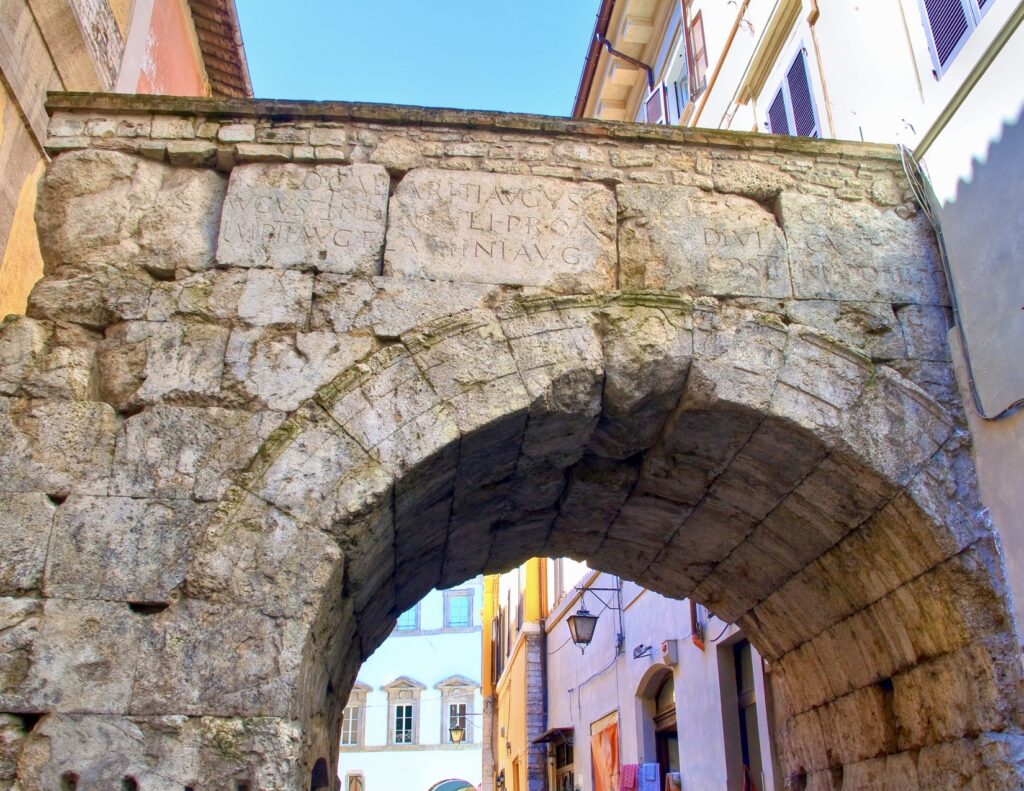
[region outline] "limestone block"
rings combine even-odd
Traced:
[[[33,647],[38,637],[42,615],[42,603],[39,599],[19,598],[0,598],[0,705],[6,711],[36,711],[31,702],[30,675],[32,667]]]
[[[299,670],[308,627],[300,622],[267,616],[254,608],[184,599],[160,613],[147,617],[148,630],[141,638],[138,650],[143,669],[136,676],[131,698],[132,712],[139,714],[202,714],[212,716],[289,716],[294,707]]]
[[[47,277],[38,282],[29,296],[27,315],[35,318],[72,322],[96,329],[101,329],[121,321],[145,318],[152,282],[147,274],[125,272],[115,267],[97,262],[91,265],[89,272],[63,279]]]
[[[377,275],[383,244],[389,180],[384,168],[376,165],[308,165],[267,163],[236,167],[232,171],[220,227],[217,255],[218,264],[247,267],[296,268],[348,274]]]
[[[670,412],[678,403],[688,371],[693,346],[691,318],[685,304],[676,309],[640,306],[611,308],[603,312],[602,343],[605,358],[602,414],[589,447],[590,452],[614,458],[624,458],[651,447]]]
[[[1010,728],[1020,720],[1020,703],[1021,667],[1010,640],[1002,638],[979,641],[958,651],[922,664],[894,678],[893,709],[900,725],[900,746],[905,749],[923,746],[932,743],[949,741],[983,731],[999,731]]]
[[[19,716],[6,715],[0,715],[0,788],[8,790],[15,779],[18,761],[26,735],[26,731]]]
[[[38,493],[5,495],[5,507],[0,512],[0,543],[4,548],[3,562],[0,566],[0,595],[9,596],[39,589],[54,517],[55,506],[45,495]]]
[[[896,744],[897,724],[891,714],[890,692],[876,685],[857,690],[818,709],[820,720],[832,760],[845,764],[866,760],[891,751]]]
[[[902,330],[890,303],[853,302],[840,302],[829,300],[791,300],[785,304],[785,314],[790,321],[820,330],[836,339],[862,351],[873,359],[880,360],[900,359],[906,356],[906,345]]]
[[[522,292],[489,284],[463,283],[392,277],[375,277],[369,280],[325,274],[316,277],[311,320],[311,330],[330,330],[339,333],[367,327],[379,338],[397,338],[403,333],[429,321],[476,307],[496,302]]]
[[[375,485],[376,476],[368,474],[362,483],[354,482],[354,489],[347,488],[349,482],[367,472],[367,464],[371,461],[364,450],[335,423],[319,406],[307,404],[271,435],[260,451],[255,462],[240,479],[242,485],[265,501],[306,522],[316,520],[324,506],[336,502],[333,498],[358,498],[366,493],[363,487]]]
[[[0,492],[44,492],[61,498],[70,493],[91,494],[105,494],[107,490],[117,423],[116,415],[110,405],[92,402],[50,401],[26,401],[0,398]]]
[[[946,336],[952,321],[949,309],[941,306],[906,305],[897,309],[897,314],[907,346],[907,356],[915,359],[947,362],[951,359],[949,346],[946,341]]]
[[[11,315],[5,318],[0,324],[0,395],[9,396],[17,394],[23,382],[32,372],[46,352],[52,329],[45,324],[31,319]]]
[[[882,210],[869,204],[847,202],[783,191],[778,202],[778,211],[789,245],[793,279],[793,293],[797,298],[857,300],[880,302],[942,305],[948,302],[933,232],[922,216],[904,220],[891,210]]]
[[[858,399],[867,382],[874,374],[874,368],[864,355],[833,341],[822,333],[797,326],[792,330],[784,364],[779,373],[770,409],[773,414],[824,435],[836,429],[844,420],[848,411]]]
[[[373,350],[373,338],[357,335],[339,335],[329,332],[298,332],[267,328],[233,329],[227,344],[224,386],[246,402],[259,404],[275,410],[292,411],[337,375]]]
[[[48,275],[64,267],[86,272],[95,264],[109,264],[124,270],[139,266],[163,277],[179,268],[202,269],[212,264],[217,217],[224,198],[225,180],[221,174],[209,169],[172,168],[149,160],[111,151],[85,150],[65,153],[52,162],[41,182],[36,214],[42,252]]]
[[[31,372],[22,383],[22,395],[37,399],[70,400],[95,400],[98,396],[98,371],[95,352],[99,341],[98,335],[75,325],[54,324],[48,339],[47,353],[39,359]]]
[[[457,422],[451,410],[435,391],[412,357],[403,347],[390,347],[375,355],[353,372],[351,377],[341,377],[318,396],[318,400],[345,431],[361,445],[363,449],[395,474],[400,474],[434,455],[459,438]]]
[[[793,177],[776,167],[747,160],[739,161],[717,160],[712,163],[711,173],[716,191],[741,195],[761,202],[772,201],[780,192],[793,184]]]
[[[44,588],[48,597],[99,599],[149,603],[166,602],[182,581],[203,527],[213,512],[213,504],[198,504],[188,500],[163,500],[120,497],[71,497],[62,505],[54,524],[54,538],[47,566]]]
[[[616,268],[614,197],[604,185],[563,182],[555,179],[484,173],[458,173],[416,168],[401,180],[391,201],[388,218],[388,237],[384,260],[384,275],[451,281],[542,286],[565,293],[611,290],[615,286]]]
[[[142,328],[146,333],[146,360],[144,378],[137,392],[137,400],[142,403],[156,403],[166,399],[187,400],[199,400],[218,395],[221,389],[221,380],[225,365],[225,351],[228,344],[229,330],[225,327],[199,322],[174,321],[149,323]]]
[[[276,618],[301,618],[310,622],[324,601],[338,597],[342,585],[343,559],[340,549],[328,534],[297,520],[251,495],[245,493],[236,507],[219,513],[206,530],[203,543],[188,574],[187,593],[191,596],[201,595],[207,600],[255,608],[265,615]]]
[[[427,324],[410,333],[403,334],[402,339],[436,393],[449,404],[460,431],[468,433],[508,414],[527,407],[530,400],[501,327],[489,311],[473,310]]]
[[[272,718],[166,717],[126,717],[92,714],[47,714],[26,740],[19,764],[19,788],[25,791],[51,791],[62,787],[68,774],[76,776],[79,789],[110,789],[130,787],[132,781],[148,791],[180,791],[183,787],[201,791],[218,791],[243,785],[261,789],[282,789],[298,787],[305,748],[297,722]]]
[[[255,326],[289,326],[305,330],[308,323],[313,291],[313,274],[293,270],[243,269],[229,269],[198,273],[187,278],[155,285],[146,315],[150,321],[168,321],[177,317],[194,317],[206,321],[238,321]]]
[[[1021,766],[1024,761],[1024,741],[1018,732],[982,733],[974,737],[926,747],[920,751],[917,762],[920,787],[945,791],[969,787],[981,778],[984,787],[998,791],[1014,791],[1021,787]]]
[[[572,467],[559,515],[551,533],[551,549],[556,555],[583,558],[603,540],[612,521],[626,500],[636,480],[638,470],[632,465],[616,463],[603,457],[585,456],[580,462]]]
[[[619,241],[621,286],[625,288],[673,290],[693,295],[732,295],[786,297],[791,295],[786,239],[773,214],[754,201],[743,197],[714,195],[693,187],[673,186],[620,185],[616,189],[621,223]]]
[[[128,710],[138,653],[142,617],[132,612],[126,604],[96,601],[76,601],[48,599],[43,602],[31,648],[31,663],[20,689],[10,695],[0,693],[0,703],[9,710],[48,711],[90,711],[100,713],[122,713]]]
[[[203,501],[217,500],[223,495],[233,474],[246,466],[272,431],[281,424],[284,414],[276,412],[248,412],[211,407],[201,408],[155,405],[126,420],[118,433],[110,494],[134,497],[192,498]]]
[[[396,135],[385,138],[377,145],[371,156],[371,162],[382,165],[390,171],[402,172],[411,170],[419,166],[422,161],[422,156],[419,146],[413,141],[401,135]]]
[[[843,442],[874,469],[896,483],[905,484],[951,435],[955,427],[953,419],[924,392],[883,365],[865,388],[862,398],[847,412],[841,429]]]

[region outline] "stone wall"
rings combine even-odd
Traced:
[[[0,566],[2,770],[26,789],[138,784],[143,788],[303,788],[317,758],[337,759],[337,719],[360,663],[390,631],[395,617],[429,590],[541,555],[573,555],[670,596],[694,596],[742,627],[771,664],[782,764],[790,788],[1019,788],[1022,769],[1019,640],[1011,619],[997,539],[983,512],[945,339],[948,306],[930,229],[907,198],[896,151],[883,147],[502,115],[371,106],[59,95],[51,98],[51,153],[36,212],[47,275],[32,292],[28,314],[0,326],[0,489],[13,505],[0,515],[0,536],[12,550]]]

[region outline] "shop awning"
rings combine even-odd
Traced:
[[[541,735],[531,740],[532,744],[538,744],[552,742],[556,743],[561,742],[569,744],[573,744],[574,733],[574,729],[567,727],[558,727],[554,728],[550,728]]]

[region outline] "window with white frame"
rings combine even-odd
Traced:
[[[341,746],[360,746],[360,728],[362,720],[362,706],[357,705],[355,706],[348,706],[344,709],[341,730]]]
[[[401,703],[393,706],[393,720],[392,743],[397,744],[413,744],[415,736],[414,731],[414,705],[411,703]]]
[[[805,49],[800,47],[792,61],[788,66],[778,89],[772,97],[767,114],[766,125],[771,133],[776,134],[821,137],[821,132],[812,91]]]
[[[419,622],[420,608],[418,602],[414,607],[402,613],[397,620],[396,626],[396,630],[401,631],[413,631],[419,629]]]
[[[938,78],[945,72],[968,38],[980,22],[982,17],[996,0],[919,0],[922,15],[934,68],[934,74]]]
[[[442,720],[441,725],[441,743],[451,743],[450,729],[454,727],[464,728],[464,743],[470,744],[474,743],[473,722],[473,699],[480,685],[475,681],[459,674],[446,678],[434,686],[440,692]]]
[[[395,745],[419,744],[419,731],[418,726],[420,697],[425,685],[403,675],[383,687],[387,694],[389,719],[388,732],[388,743]]]
[[[444,591],[444,628],[467,628],[473,625],[472,613],[473,593],[471,589]]]
[[[343,711],[340,730],[340,743],[342,747],[357,747],[362,745],[364,741],[365,711],[367,695],[371,688],[362,682],[356,681]]]

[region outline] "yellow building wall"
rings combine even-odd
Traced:
[[[491,733],[495,778],[504,773],[506,791],[527,791],[528,755],[530,746],[527,719],[527,649],[526,632],[541,634],[546,613],[547,559],[531,558],[517,570],[526,579],[522,588],[523,626],[513,634],[511,652],[498,679],[491,679],[492,634],[489,625],[505,603],[500,595],[503,588],[518,592],[519,586],[511,583],[511,577],[516,571],[484,577],[484,596],[483,695],[494,697]],[[518,601],[514,596],[507,617],[515,623]]]

